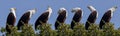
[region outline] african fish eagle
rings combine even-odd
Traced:
[[[21,28],[21,26],[25,25],[23,24],[28,24],[29,21],[33,14],[35,14],[36,10],[37,9],[31,9],[33,10],[29,10],[25,13],[24,13],[18,22],[17,26],[19,31]]]
[[[73,29],[76,24],[76,21],[78,24],[81,19],[83,15],[83,10],[82,12],[81,8],[77,7],[75,8],[74,9],[73,7],[72,12],[75,13],[72,19],[71,25],[71,29]]]
[[[16,15],[15,11],[16,13],[16,8],[10,8],[10,12],[7,18],[6,24],[6,28],[7,32],[11,33],[12,30],[10,30],[12,26],[13,27],[15,25],[16,19]]]
[[[48,19],[49,19],[52,12],[52,8],[51,7],[47,7],[49,8],[43,13],[39,16],[35,23],[35,29],[37,30],[38,25],[44,25],[42,24],[47,23]]]
[[[55,29],[58,29],[58,26],[60,26],[60,24],[65,22],[67,16],[67,12],[65,8],[60,8],[58,12],[59,15],[58,16],[55,23]]]
[[[104,24],[105,26],[105,23],[109,23],[113,15],[113,12],[118,8],[115,6],[113,7],[109,9],[108,9],[107,13],[106,11],[102,18],[99,25],[99,26],[101,30]]]
[[[92,6],[88,6],[88,10],[89,8],[91,12],[87,20],[85,25],[85,29],[88,30],[88,29],[90,25],[90,24],[94,24],[96,20],[98,17],[98,13],[94,7]]]

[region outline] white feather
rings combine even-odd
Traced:
[[[97,10],[92,6],[88,6],[88,10],[89,8],[91,12],[92,10],[92,12]]]
[[[96,18],[98,18],[98,11],[97,14]]]
[[[83,15],[83,10],[82,12],[82,17]]]
[[[61,11],[67,10],[64,8],[60,8]]]
[[[74,9],[73,7],[72,12],[76,12],[82,9],[78,7],[75,8]],[[81,12],[82,14],[81,16],[83,16],[83,12],[84,11]]]
[[[118,8],[115,6],[107,10],[111,10],[111,18],[113,16],[113,12]]]
[[[111,16],[112,18],[113,14],[111,11]]]
[[[16,19],[16,12],[15,14],[16,9],[15,8],[11,8],[10,10],[14,15]]]
[[[68,15],[67,10],[64,8],[60,8],[58,12],[58,14],[64,11],[66,11],[66,18]]]
[[[34,13],[35,15],[36,10],[34,9],[32,10],[28,10],[30,13],[30,19]]]
[[[72,12],[76,12],[82,9],[78,7],[75,8],[74,9],[73,7]]]
[[[113,12],[118,8],[116,6],[109,9],[109,11],[110,9],[112,13]]]
[[[65,10],[66,12],[66,9],[64,8],[60,8],[58,12],[58,14]]]
[[[52,12],[52,8],[51,7],[47,7],[49,8],[45,11],[48,12],[49,12],[49,16],[48,17],[50,18]]]

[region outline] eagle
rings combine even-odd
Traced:
[[[16,20],[16,8],[10,8],[10,12],[8,16],[7,15],[6,27],[6,31],[9,33],[11,33],[12,29],[11,31],[11,28],[14,27]]]
[[[52,12],[52,8],[50,7],[48,7],[46,11],[39,16],[35,23],[35,30],[37,30],[38,25],[44,25],[44,23],[47,23],[48,19],[49,19]]]
[[[109,11],[105,12],[99,24],[100,29],[102,29],[103,25],[105,25],[105,23],[109,23],[112,17],[114,12],[117,8],[117,6],[115,6],[113,7],[107,10]]]
[[[55,29],[59,29],[57,28],[61,25],[60,24],[65,22],[67,16],[67,12],[65,8],[60,8],[58,12],[59,15],[58,16],[55,22]]]
[[[89,24],[94,24],[96,20],[98,17],[98,13],[94,7],[90,5],[89,7],[88,5],[88,10],[89,8],[91,12],[87,20],[85,25],[85,29],[88,30],[89,26],[91,25]]]
[[[28,10],[26,13],[25,12],[19,20],[17,26],[18,30],[21,30],[21,28],[24,24],[28,24],[30,19],[31,18],[34,13],[35,15],[36,9],[30,9],[32,10]]]
[[[75,13],[72,19],[71,25],[71,29],[73,29],[76,24],[77,22],[78,24],[81,19],[83,15],[83,10],[82,12],[81,8],[77,7],[75,8],[74,9],[73,7],[72,12]]]

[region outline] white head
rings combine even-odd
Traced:
[[[109,9],[110,11],[111,9],[111,18],[113,16],[113,12],[117,9],[117,6],[115,6]]]
[[[66,11],[66,17],[67,15],[68,14],[66,9],[64,8],[60,8],[58,12],[58,14],[59,14],[64,11]]]
[[[89,8],[91,12],[92,12],[96,11],[97,13],[96,19],[97,17],[98,19],[98,13],[94,7],[90,5],[89,7],[88,5],[88,10]]]
[[[30,19],[33,14],[35,14],[36,10],[37,9],[31,9],[33,10],[28,10],[30,13]]]
[[[92,6],[88,6],[88,10],[89,8],[91,12],[92,10],[92,12],[97,10]]]
[[[66,11],[66,9],[64,8],[60,8],[58,12],[58,14],[62,12],[62,11]]]
[[[83,17],[83,11],[80,9],[82,8],[77,7],[75,8],[74,9],[73,7],[72,12],[74,12],[82,11],[82,15]]]
[[[47,17],[50,17],[52,12],[52,9],[49,5],[48,8],[46,11],[47,12],[49,12],[49,16]]]
[[[82,9],[78,7],[75,8],[74,9],[73,7],[72,12],[76,12]]]
[[[12,12],[16,18],[16,12],[15,14],[16,8],[10,8],[10,12]]]
[[[109,9],[110,10],[112,11],[110,12],[114,12],[117,8],[117,6],[115,6]]]
[[[52,9],[49,5],[48,8],[49,9],[45,10],[49,12],[52,13]]]

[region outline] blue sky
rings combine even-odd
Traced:
[[[114,23],[114,27],[116,28],[120,27],[120,16],[119,18],[120,14],[120,0],[0,0],[0,28],[3,27],[5,27],[6,23],[5,25],[7,17],[10,12],[10,8],[15,7],[17,9],[16,12],[17,18],[15,26],[16,24],[17,26],[18,21],[23,14],[28,10],[35,8],[37,9],[37,12],[34,14],[29,22],[30,22],[33,26],[35,22],[38,17],[46,10],[48,6],[51,6],[53,10],[53,12],[51,16],[48,21],[48,23],[52,24],[52,28],[54,29],[54,24],[56,20],[58,14],[57,13],[59,9],[59,8],[63,7],[67,9],[68,13],[68,15],[65,23],[70,24],[71,21],[74,14],[75,13],[71,13],[71,9],[77,7],[83,8],[82,9],[84,13],[83,12],[83,16],[81,22],[84,23],[85,23],[90,13],[90,11],[87,7],[88,5],[92,5],[93,6],[97,9],[98,13],[99,14],[97,19],[96,22],[98,25],[100,21],[100,20],[105,12],[110,8],[114,6],[118,6],[118,8],[114,13],[113,18],[112,16],[111,22]]]

